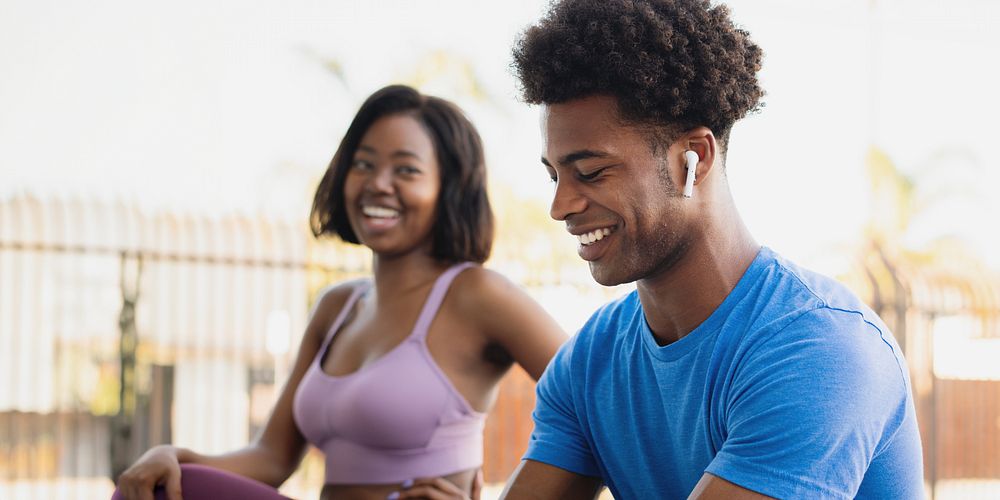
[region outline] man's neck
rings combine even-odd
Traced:
[[[638,281],[637,289],[647,322],[658,344],[665,345],[675,342],[689,333],[708,318],[716,310],[735,287],[758,253],[760,248],[743,223],[734,207],[723,217],[715,217],[716,224],[709,223],[692,241],[684,256],[669,269]]]

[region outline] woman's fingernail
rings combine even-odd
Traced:
[[[408,479],[402,483],[402,487],[404,488],[408,488],[412,486],[413,486],[414,482],[413,479]]]
[[[395,492],[391,492],[386,498],[388,500],[395,500],[399,498],[399,492],[393,491]]]

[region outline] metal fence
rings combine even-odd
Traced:
[[[334,262],[327,249],[311,248],[301,226],[284,221],[244,215],[210,218],[165,212],[146,212],[125,203],[35,198],[26,194],[0,204],[0,390],[0,497],[49,498],[55,486],[91,499],[147,447],[172,440],[212,454],[243,446],[267,417],[277,385],[282,382],[307,319],[311,291],[320,289],[319,280],[344,278],[362,273],[366,264],[360,252],[338,251]]]
[[[879,314],[897,337],[908,361],[924,451],[925,476],[930,498],[1000,498],[1000,276],[976,264],[974,260],[962,255],[919,255],[890,251],[874,243],[863,254],[853,276],[846,280]]]
[[[357,247],[314,243],[303,221],[278,220],[258,215],[238,214],[216,217],[141,208],[125,202],[35,197],[23,194],[0,202],[0,498],[103,498],[111,494],[111,478],[149,446],[168,441],[209,453],[227,451],[244,445],[263,424],[290,365],[316,295],[325,285],[366,273],[369,255]],[[872,250],[845,280],[877,310],[899,337],[909,361],[923,437],[929,489],[940,498],[995,498],[1000,490],[1000,295],[995,274],[891,263]],[[487,482],[503,481],[519,461],[530,433],[534,383],[517,367],[503,382],[500,399],[487,421],[485,471]],[[323,478],[322,459],[313,451],[282,491],[297,497],[315,497]],[[577,284],[533,279],[531,293],[558,316],[568,290],[579,298],[589,293]],[[605,299],[599,293],[587,299],[595,305]]]

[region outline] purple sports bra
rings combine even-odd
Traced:
[[[347,375],[332,376],[323,371],[321,365],[331,341],[360,296],[372,287],[370,282],[356,287],[331,327],[320,349],[296,391],[293,409],[294,418],[305,439],[325,452],[327,484],[389,484],[420,477],[442,476],[482,466],[483,432],[486,414],[475,411],[455,388],[433,359],[425,342],[428,329],[456,275],[474,264],[464,263],[450,267],[436,280],[411,333],[404,341],[378,359]]]

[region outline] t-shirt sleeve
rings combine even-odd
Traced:
[[[749,352],[736,370],[722,417],[726,432],[722,447],[705,471],[743,487],[777,498],[854,498],[873,457],[882,451],[902,424],[909,402],[905,368],[888,333],[865,321],[860,313],[822,308],[804,314]]]
[[[534,427],[524,459],[546,463],[581,475],[601,477],[588,440],[585,436],[573,396],[572,362],[575,338],[562,346],[548,366],[536,386],[536,405],[533,413]]]

